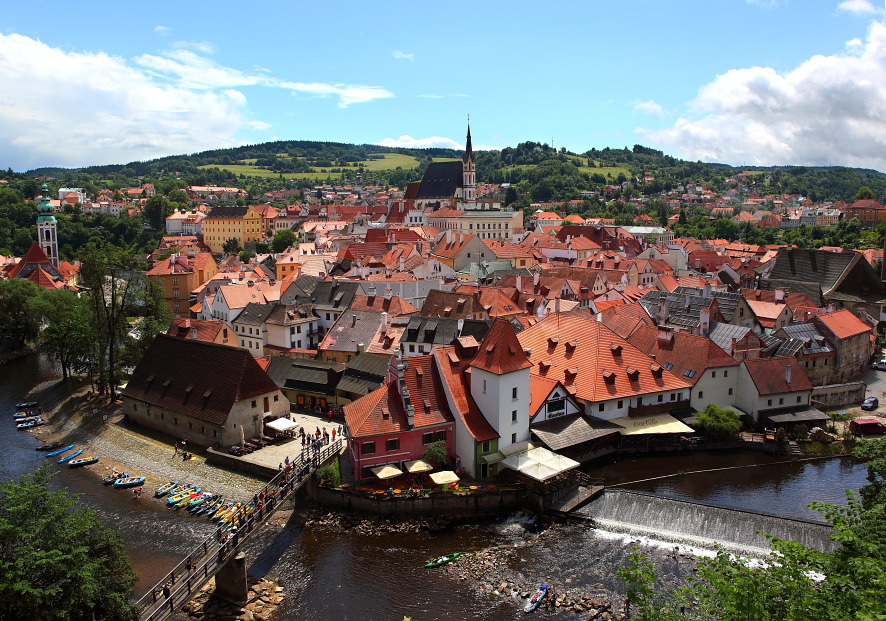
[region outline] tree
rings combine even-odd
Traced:
[[[445,466],[448,460],[448,455],[444,441],[436,441],[427,446],[423,455],[423,460],[433,465],[438,468],[441,468]]]
[[[145,201],[144,211],[145,217],[148,223],[154,230],[165,229],[165,218],[171,213],[171,209],[169,200],[162,196],[158,195],[154,195]]]
[[[91,317],[88,299],[80,297],[66,288],[44,292],[32,300],[29,310],[44,323],[38,337],[39,349],[61,365],[63,380],[67,380],[71,374],[89,369],[94,359],[96,335]]]
[[[81,277],[83,285],[89,289],[91,316],[96,333],[96,342],[98,350],[97,371],[99,392],[109,388],[112,398],[120,379],[119,372],[121,361],[118,350],[125,342],[128,329],[127,318],[138,314],[137,305],[144,302],[145,278],[131,270],[132,257],[125,251],[112,245],[98,245],[91,243],[86,246],[81,255]]]
[[[864,200],[876,200],[876,196],[872,190],[866,186],[861,186],[855,196],[855,201]]]
[[[222,249],[224,253],[229,254],[236,254],[241,250],[239,242],[236,238],[228,238],[224,243]]]
[[[94,510],[75,509],[77,499],[62,491],[50,491],[51,467],[43,464],[34,474],[24,476],[18,481],[0,482],[0,619],[59,620],[85,621],[89,620],[126,621],[138,619],[138,611],[130,600],[137,577],[132,568],[120,536],[100,523]]]
[[[741,421],[738,415],[734,410],[727,408],[721,408],[713,404],[708,404],[707,408],[698,414],[696,422],[696,427],[702,432],[719,440],[727,440],[737,435],[741,427]]]
[[[273,240],[271,244],[271,249],[273,253],[280,253],[292,246],[296,239],[295,233],[290,229],[281,229],[275,232]]]
[[[41,291],[37,285],[27,279],[11,279],[9,280],[0,280],[0,350],[5,349],[14,350],[21,349],[27,342],[32,340],[37,336],[39,327],[39,318],[29,311],[30,301],[37,298]]]

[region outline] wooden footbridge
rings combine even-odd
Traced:
[[[237,554],[240,547],[257,528],[268,520],[287,498],[300,488],[317,467],[321,467],[334,459],[341,452],[342,440],[336,440],[314,455],[300,455],[290,464],[291,468],[280,472],[254,495],[264,499],[232,529],[222,526],[192,549],[181,562],[142,597],[137,603],[140,621],[161,621],[167,619],[189,601],[210,579],[221,573],[232,576],[234,582],[242,580],[242,590],[245,595],[245,567],[237,567]],[[222,586],[218,579],[217,590]]]

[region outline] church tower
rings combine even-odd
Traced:
[[[59,264],[57,234],[57,222],[54,216],[54,208],[51,203],[48,194],[49,190],[47,184],[44,183],[41,188],[41,197],[37,204],[38,215],[37,220],[37,232],[39,245],[49,259],[53,266],[57,268]]]
[[[464,209],[476,209],[476,172],[472,152],[472,145],[469,120],[468,122],[466,142],[466,148],[463,163],[462,197],[465,204]]]

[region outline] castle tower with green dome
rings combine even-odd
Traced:
[[[37,232],[39,245],[49,259],[53,266],[58,267],[59,263],[58,254],[57,231],[57,221],[54,215],[55,210],[48,195],[49,191],[47,184],[44,183],[41,188],[41,196],[37,203],[38,216],[37,219]]]

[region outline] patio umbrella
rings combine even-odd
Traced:
[[[538,462],[532,464],[520,469],[519,472],[539,481],[544,481],[558,474],[559,471],[545,464]]]
[[[422,460],[415,460],[413,461],[409,461],[405,463],[406,469],[409,473],[414,474],[432,471],[434,467],[430,464]]]
[[[383,480],[395,478],[403,474],[403,472],[397,468],[391,465],[385,465],[372,468],[371,470],[376,477]]]
[[[442,472],[433,473],[429,475],[431,479],[435,484],[444,485],[457,482],[461,479],[452,471],[440,471]]]
[[[504,465],[510,468],[518,471],[527,466],[539,462],[526,452],[522,452],[510,456],[500,462]]]

